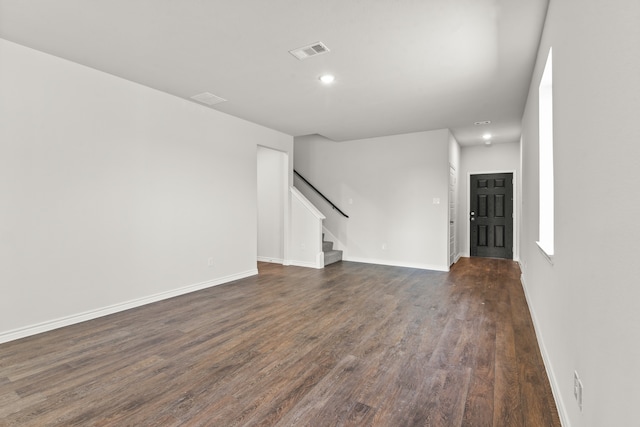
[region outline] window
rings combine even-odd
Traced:
[[[539,88],[539,169],[539,239],[537,244],[549,258],[554,255],[554,176],[553,153],[553,102],[552,61],[552,52],[550,48]]]

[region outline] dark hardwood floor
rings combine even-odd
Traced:
[[[229,426],[242,425],[323,426],[327,425],[390,426],[560,426],[559,421],[519,279],[520,272],[515,262],[495,259],[462,258],[449,273],[344,262],[319,270],[260,263],[260,275],[39,335],[0,345],[0,426]]]

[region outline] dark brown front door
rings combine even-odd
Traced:
[[[513,259],[513,173],[499,173],[497,174],[489,174],[471,175],[470,184],[470,199],[470,252],[471,256]]]

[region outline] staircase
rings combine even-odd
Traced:
[[[343,252],[342,250],[333,250],[333,242],[327,241],[324,240],[324,232],[322,235],[323,240],[322,244],[324,255],[324,265],[327,266],[327,265],[341,261]]]

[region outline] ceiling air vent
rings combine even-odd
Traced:
[[[207,105],[213,105],[227,101],[226,99],[217,96],[213,94],[208,92],[204,92],[193,96],[190,98],[192,99]]]
[[[300,60],[306,59],[310,57],[320,55],[329,52],[328,47],[321,42],[316,42],[316,43],[289,51],[295,57]]]

